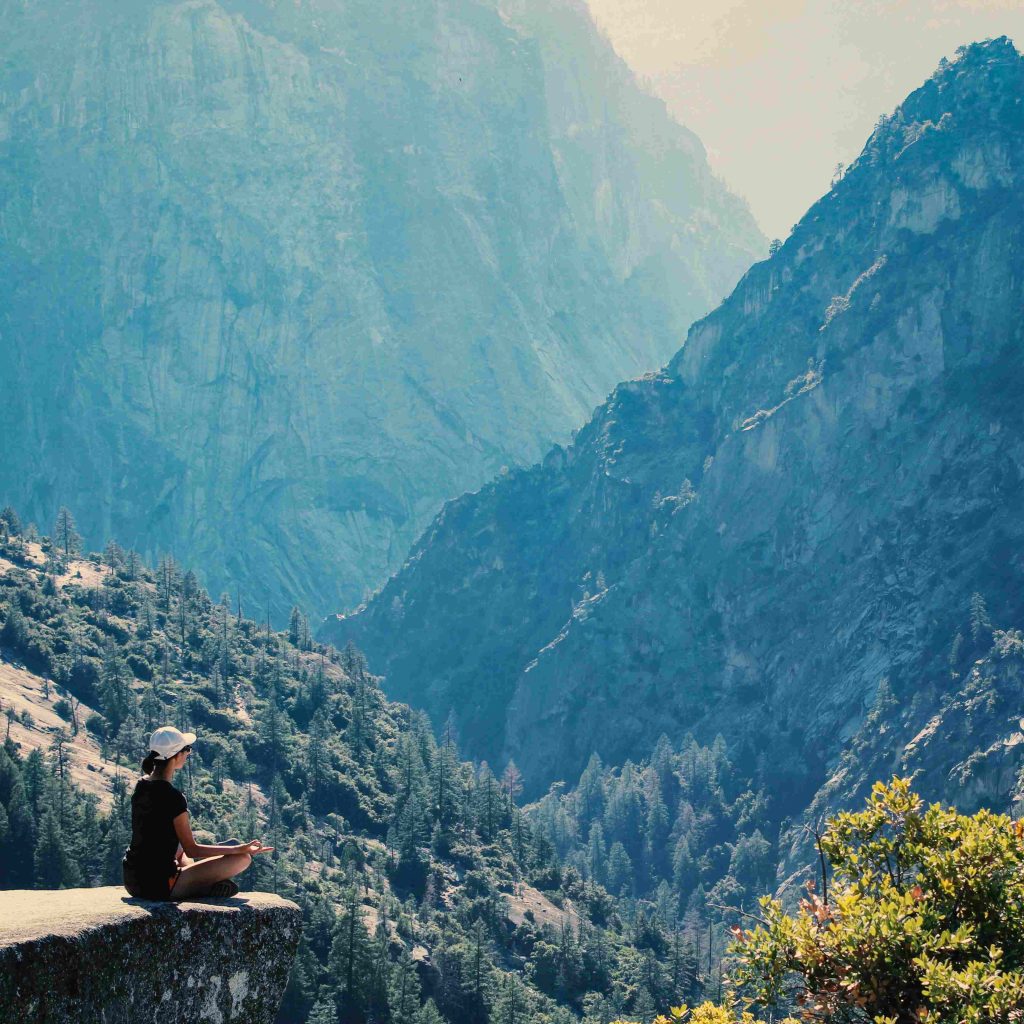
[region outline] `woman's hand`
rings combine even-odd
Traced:
[[[256,839],[248,842],[237,848],[240,853],[246,853],[252,855],[273,852],[275,847],[264,846],[260,840]]]

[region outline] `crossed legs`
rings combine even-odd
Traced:
[[[251,864],[252,858],[248,853],[217,856],[195,861],[185,857],[182,868],[171,894],[171,899],[175,901],[195,897],[201,897],[207,894],[211,886],[220,881],[232,878],[245,870]],[[240,840],[227,840],[223,845],[241,845]]]

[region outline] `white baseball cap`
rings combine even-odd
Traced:
[[[152,734],[149,742],[150,750],[158,754],[164,760],[168,760],[184,748],[195,742],[197,734],[189,732],[185,734],[172,726],[164,726],[155,730]]]

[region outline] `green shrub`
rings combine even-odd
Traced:
[[[834,874],[826,892],[809,891],[795,915],[784,913],[780,901],[766,897],[761,903],[764,924],[749,932],[734,928],[738,965],[733,980],[753,993],[757,1005],[796,1004],[808,1020],[867,1022],[874,1024],[920,1024],[925,1021],[988,1024],[1024,1021],[1024,823],[983,810],[970,817],[936,804],[926,808],[905,779],[896,779],[888,785],[876,784],[864,812],[839,814],[829,825],[820,844]]]

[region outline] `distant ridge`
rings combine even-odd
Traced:
[[[153,4],[0,2],[0,405],[0,497],[47,530],[61,504],[70,506],[88,543],[97,548],[114,535],[153,561],[164,551],[204,568],[211,591],[230,589],[283,623],[296,602],[312,615],[355,604],[386,578],[442,503],[510,466],[531,461],[582,423],[616,380],[657,365],[674,350],[687,327],[730,289],[765,243],[746,207],[714,178],[700,143],[642,91],[575,1],[435,5],[403,0],[283,4],[260,0],[195,0]]]

